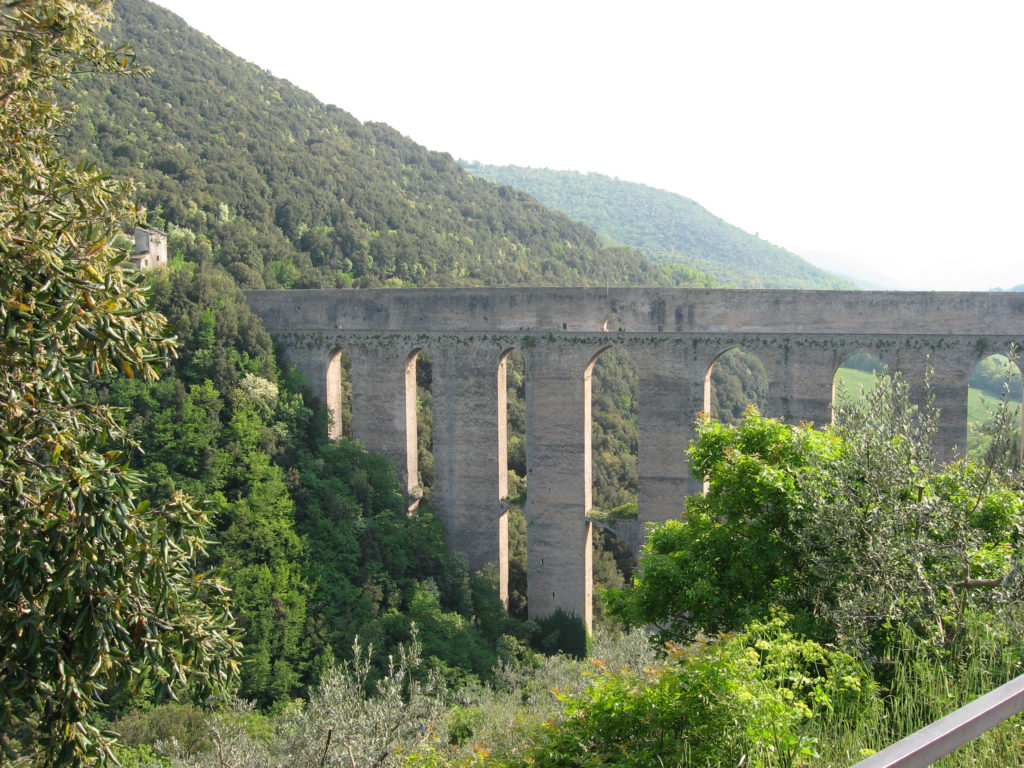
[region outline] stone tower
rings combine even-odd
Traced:
[[[135,244],[131,258],[136,267],[140,269],[151,269],[155,267],[167,265],[167,234],[158,230],[138,227],[134,231]]]

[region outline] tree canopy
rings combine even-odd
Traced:
[[[124,255],[108,245],[120,222],[134,218],[126,188],[89,166],[69,164],[58,151],[54,134],[68,124],[69,115],[55,103],[55,92],[83,71],[126,74],[131,68],[127,52],[110,49],[95,34],[111,6],[99,0],[24,0],[0,3],[0,351],[0,703],[0,745],[6,758],[24,757],[46,766],[80,765],[89,758],[106,754],[107,738],[89,717],[106,689],[145,672],[167,693],[188,688],[200,696],[217,690],[234,675],[237,644],[229,633],[231,620],[221,582],[192,568],[205,549],[206,516],[179,493],[160,506],[149,506],[140,498],[141,478],[129,468],[124,450],[126,434],[113,409],[83,400],[81,388],[90,378],[114,371],[143,381],[155,378],[159,363],[175,348],[165,334],[163,316],[149,310],[141,280],[118,266]]]

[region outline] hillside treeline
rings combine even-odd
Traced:
[[[736,287],[826,289],[853,288],[852,284],[813,265],[797,255],[736,227],[709,212],[695,201],[670,192],[594,173],[480,164],[463,162],[464,166],[477,177],[527,192],[543,203],[589,225],[609,240],[639,249],[667,270],[697,282],[702,272],[720,284]]]
[[[79,104],[78,118],[66,138],[68,152],[137,182],[139,202],[147,207],[151,226],[188,228],[199,238],[190,258],[221,264],[243,288],[382,286],[686,284],[692,277],[663,270],[629,249],[603,246],[591,229],[541,205],[528,195],[475,179],[444,153],[429,151],[385,124],[360,122],[347,113],[229,53],[167,11],[144,0],[119,0],[110,39],[130,42],[140,65],[153,68],[149,77],[115,80],[97,77],[78,82],[69,97]]]

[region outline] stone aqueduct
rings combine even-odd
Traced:
[[[247,301],[322,402],[339,414],[339,350],[346,349],[351,362],[352,434],[371,451],[389,457],[411,496],[417,481],[415,359],[424,350],[433,364],[434,508],[446,525],[450,547],[465,552],[473,569],[497,562],[507,591],[506,467],[505,360],[512,349],[520,349],[526,364],[526,404],[528,599],[531,616],[545,616],[560,607],[591,620],[591,564],[590,371],[600,352],[614,345],[626,350],[638,373],[639,513],[638,526],[679,516],[686,495],[700,490],[702,479],[691,477],[684,457],[696,413],[704,408],[711,365],[722,353],[738,346],[759,356],[770,379],[765,414],[791,421],[830,422],[835,371],[849,355],[863,351],[874,354],[921,391],[927,365],[933,367],[932,391],[941,414],[937,450],[951,457],[965,441],[968,376],[979,359],[1024,343],[1024,293],[944,293],[653,289],[501,288],[493,289],[301,290],[248,292]]]

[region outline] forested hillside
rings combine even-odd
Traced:
[[[462,163],[475,176],[527,192],[543,203],[593,227],[612,241],[640,249],[663,266],[685,265],[710,274],[723,284],[740,287],[827,289],[854,288],[853,284],[814,266],[797,255],[748,233],[720,219],[692,200],[673,193],[593,173]]]
[[[68,95],[80,105],[78,119],[66,139],[70,156],[89,160],[137,182],[139,201],[150,210],[149,224],[162,228],[185,227],[198,237],[187,258],[223,264],[241,287],[368,287],[386,285],[595,285],[708,283],[707,278],[688,270],[664,270],[628,249],[603,246],[591,229],[547,208],[525,194],[479,180],[463,171],[447,154],[429,151],[382,123],[361,123],[341,109],[318,102],[313,96],[231,54],[169,12],[145,0],[118,0],[109,38],[132,45],[139,64],[153,69],[150,77],[115,80],[98,77],[84,80]]]

